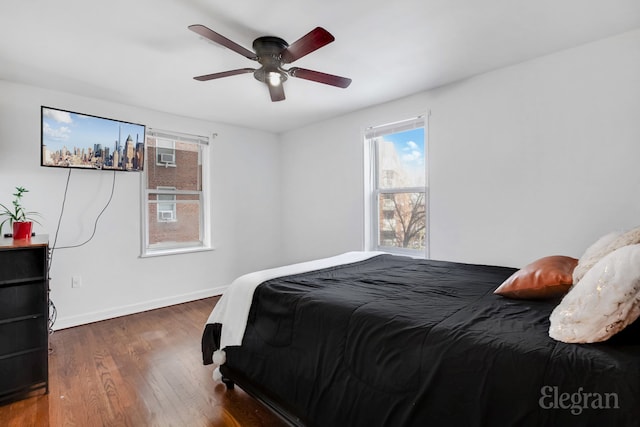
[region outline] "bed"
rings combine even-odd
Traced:
[[[232,284],[213,310],[202,335],[202,351],[204,364],[219,363],[222,380],[231,388],[235,383],[271,408],[293,426],[447,426],[637,425],[640,419],[640,342],[635,322],[606,342],[593,344],[568,344],[549,338],[549,317],[560,298],[537,300],[510,299],[494,294],[495,288],[516,272],[514,268],[418,259],[380,253],[351,253],[323,260],[245,275]]]

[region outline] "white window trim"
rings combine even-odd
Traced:
[[[202,164],[202,191],[176,191],[176,194],[199,194],[201,206],[200,231],[202,243],[186,243],[182,245],[176,245],[166,248],[160,248],[148,249],[149,224],[148,199],[150,194],[157,194],[157,190],[146,189],[146,172],[140,174],[142,226],[141,231],[141,245],[140,258],[144,258],[215,250],[212,244],[210,186],[210,141],[216,137],[218,133],[213,133],[211,137],[186,134],[147,128],[146,136],[196,143],[205,146],[201,160]],[[145,142],[145,158],[148,158],[147,147]]]
[[[430,225],[429,169],[428,140],[428,119],[430,113],[418,116],[413,119],[403,120],[383,125],[368,127],[361,130],[364,143],[364,224],[364,239],[363,246],[365,250],[375,250],[428,259],[430,255],[431,230]],[[381,131],[380,135],[399,132],[418,127],[412,124],[417,120],[421,120],[425,129],[424,136],[425,168],[425,187],[413,187],[385,189],[378,189],[377,163],[378,165],[377,153],[373,141],[376,135],[376,131]],[[378,222],[380,213],[378,202],[378,194],[402,193],[406,192],[424,192],[425,202],[425,216],[426,234],[424,251],[396,247],[382,246],[378,244]]]

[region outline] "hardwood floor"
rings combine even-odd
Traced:
[[[197,301],[58,331],[50,337],[49,377],[50,383],[49,394],[42,394],[17,402],[0,406],[0,426],[28,427],[57,426],[82,427],[107,426],[194,426],[222,427],[231,426],[251,427],[255,426],[278,427],[287,425],[237,387],[230,391],[220,382],[212,381],[213,365],[204,366],[201,361],[200,340],[203,326],[217,298],[209,298]]]

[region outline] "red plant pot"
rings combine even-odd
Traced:
[[[32,232],[32,228],[33,222],[13,222],[13,239],[16,240],[30,239]]]

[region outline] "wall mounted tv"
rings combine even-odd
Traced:
[[[144,125],[42,106],[41,111],[41,166],[53,167],[93,169],[125,171],[142,171],[144,164],[144,144],[146,127]]]

